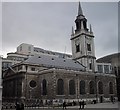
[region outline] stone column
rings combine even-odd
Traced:
[[[53,96],[55,99],[56,95],[56,73],[54,69],[53,72],[54,70],[53,75]]]
[[[76,99],[79,99],[79,77],[77,73],[76,75],[76,85],[75,83],[76,91]]]

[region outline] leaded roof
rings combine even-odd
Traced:
[[[37,55],[35,56],[33,56],[29,58],[24,62],[26,63],[33,64],[37,64],[42,65],[46,67],[57,68],[61,68],[73,70],[84,71],[85,69],[85,67],[77,61],[70,59],[55,57],[47,55],[38,55],[40,56]]]

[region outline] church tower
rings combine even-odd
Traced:
[[[78,61],[85,66],[87,71],[95,72],[95,66],[96,60],[95,53],[94,40],[94,36],[93,34],[91,25],[90,24],[90,29],[87,28],[87,20],[83,14],[83,12],[79,1],[78,12],[78,14],[75,21],[76,27],[75,31],[72,26],[72,30],[71,39],[72,51],[72,55],[73,59]]]

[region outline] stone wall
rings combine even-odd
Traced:
[[[65,70],[61,70],[53,69],[54,70],[50,70],[39,73],[39,75],[29,75],[28,78],[27,82],[29,86],[29,84],[30,80],[34,79],[37,83],[37,86],[34,88],[32,88],[28,87],[27,93],[27,97],[30,98],[45,99],[79,99],[88,99],[92,98],[93,99],[97,97],[103,96],[103,98],[110,98],[112,96],[116,96],[116,84],[115,77],[112,75],[108,75],[96,74],[96,75],[92,73],[78,72]],[[97,95],[96,92],[96,86],[95,89],[95,94],[89,94],[89,83],[90,81],[94,81],[98,85],[98,83],[100,80],[103,84],[103,94],[98,94],[98,87],[97,85]],[[57,80],[59,79],[63,79],[64,83],[64,94],[62,95],[57,95]],[[72,78],[75,82],[75,95],[69,95],[69,82]],[[79,82],[82,80],[86,81],[85,82],[85,88],[86,94],[82,95],[80,95]],[[42,95],[42,87],[41,89],[42,81],[45,79],[47,82],[47,95]],[[113,94],[109,94],[109,82],[112,82],[113,84]],[[31,93],[28,92],[30,91]]]

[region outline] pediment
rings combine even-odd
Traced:
[[[10,66],[8,69],[3,72],[3,78],[10,76],[14,74],[16,74],[16,73]]]

